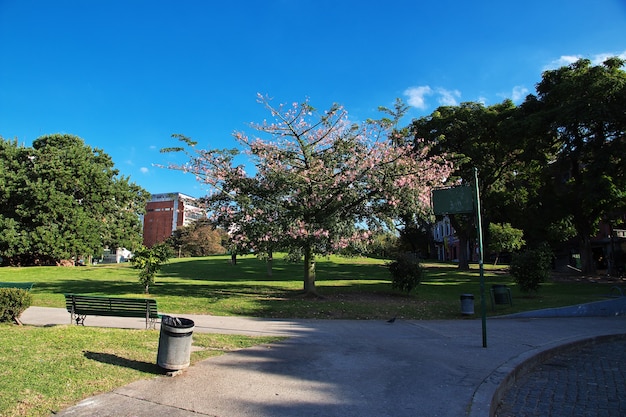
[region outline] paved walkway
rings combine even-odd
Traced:
[[[626,316],[606,317],[492,319],[487,321],[487,348],[482,347],[481,320],[427,321],[397,321],[392,324],[381,321],[317,320],[276,320],[184,315],[196,322],[195,332],[236,333],[255,335],[282,335],[291,337],[284,342],[237,351],[203,361],[187,369],[178,377],[157,377],[136,382],[107,393],[88,398],[56,415],[85,417],[166,415],[175,417],[300,416],[382,417],[425,416],[429,417],[490,416],[497,406],[492,400],[507,395],[501,384],[543,352],[587,339],[626,333]],[[65,310],[31,307],[21,316],[24,323],[36,325],[69,324],[69,315]],[[86,325],[132,328],[144,328],[142,319],[87,317]],[[517,391],[507,391],[515,396]]]

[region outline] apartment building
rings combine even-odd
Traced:
[[[177,192],[172,193],[153,194],[151,199],[146,206],[146,212],[143,218],[143,243],[145,247],[150,247],[157,243],[165,241],[178,228],[188,225],[194,221],[207,215],[199,206],[196,198]]]

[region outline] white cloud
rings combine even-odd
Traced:
[[[593,64],[596,65],[601,64],[608,58],[616,56],[621,59],[626,59],[626,51],[624,51],[620,53],[603,53],[594,55],[591,59]]]
[[[563,55],[557,59],[552,61],[543,68],[544,71],[556,69],[565,66],[569,65],[573,63],[582,58],[586,58],[585,56],[581,55]],[[590,59],[593,65],[598,65],[603,63],[607,58],[611,57],[616,56],[622,59],[626,59],[626,50],[621,52],[607,53],[599,53],[587,58]]]
[[[511,98],[513,102],[517,102],[523,100],[528,95],[529,91],[528,89],[522,86],[514,86],[511,94]]]
[[[141,173],[145,174],[149,173],[149,169],[146,167],[141,167],[140,170]]]
[[[564,55],[546,65],[543,69],[546,70],[554,69],[569,65],[575,62],[579,59],[583,57],[579,55]]]
[[[458,90],[449,90],[442,88],[438,88],[434,89],[429,86],[419,86],[415,87],[411,87],[405,90],[403,94],[408,97],[407,102],[409,105],[418,109],[423,110],[427,108],[428,104],[426,100],[426,96],[437,96],[437,101],[439,105],[448,106],[453,106],[458,104],[458,100],[461,96],[461,92]]]
[[[438,100],[439,104],[446,106],[455,106],[458,104],[457,99],[461,97],[461,94],[459,90],[447,90],[442,88],[438,88],[436,93],[440,95]]]
[[[425,99],[425,97],[433,94],[433,90],[428,86],[419,86],[417,87],[411,87],[405,90],[403,94],[408,97],[407,103],[411,106],[422,110],[426,108],[427,106]]]

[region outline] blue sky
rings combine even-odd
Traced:
[[[256,101],[257,92],[271,96],[276,104],[310,99],[310,103],[321,111],[335,102],[344,105],[355,121],[378,116],[377,106],[392,106],[397,96],[413,106],[405,121],[431,113],[437,106],[478,100],[490,106],[509,97],[519,104],[541,79],[542,71],[570,63],[579,56],[601,62],[603,56],[626,55],[626,0],[431,1],[407,0],[388,1],[296,0],[163,1],[159,0],[0,0],[0,136],[29,145],[39,136],[55,133],[73,133],[111,156],[120,172],[152,193],[180,191],[198,197],[207,193],[192,176],[153,166],[177,160],[174,155],[158,153],[160,148],[177,145],[170,135],[178,132],[197,140],[202,148],[228,148],[236,146],[231,133],[236,130],[253,133],[247,123],[260,122],[268,115]]]

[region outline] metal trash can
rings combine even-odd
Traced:
[[[493,297],[495,304],[511,304],[510,295],[510,291],[506,285],[500,284],[493,284],[492,287],[492,291]]]
[[[472,294],[463,294],[460,296],[461,304],[461,313],[464,315],[470,315],[474,314],[474,295]]]
[[[193,320],[183,318],[167,316],[162,316],[160,330],[157,360],[157,365],[168,370],[179,370],[189,366],[193,331],[195,325]]]

